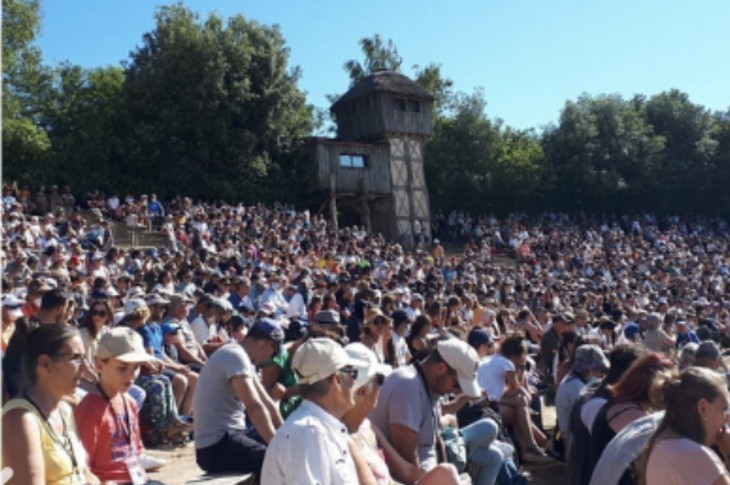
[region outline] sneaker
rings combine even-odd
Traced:
[[[138,459],[140,466],[146,471],[153,471],[157,470],[166,464],[166,460],[160,459],[150,455],[145,454],[141,454]]]

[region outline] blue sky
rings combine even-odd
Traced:
[[[730,0],[488,0],[474,1],[402,0],[336,1],[314,0],[207,0],[188,0],[182,3],[204,16],[213,11],[225,17],[238,13],[264,24],[279,24],[291,52],[291,64],[300,66],[303,73],[299,86],[308,93],[308,102],[326,108],[325,94],[344,92],[349,82],[342,63],[351,58],[361,59],[358,40],[376,33],[395,42],[404,61],[404,72],[409,75],[413,64],[440,63],[444,75],[452,79],[457,90],[469,92],[481,86],[488,102],[487,114],[515,128],[539,128],[557,120],[565,101],[587,94],[618,93],[626,97],[639,93],[651,95],[674,87],[688,93],[693,101],[716,111],[730,108]],[[43,31],[38,41],[48,65],[68,61],[88,68],[121,63],[142,40],[142,34],[154,28],[153,16],[159,2],[148,0],[42,0]]]

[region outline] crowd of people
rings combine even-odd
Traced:
[[[154,483],[146,473],[165,464],[145,452],[145,447],[194,441],[198,466],[207,473],[254,473],[262,483],[457,483],[465,473],[477,484],[525,484],[531,470],[565,465],[570,483],[730,483],[725,461],[730,449],[727,384],[721,349],[730,336],[729,229],[724,220],[698,217],[582,217],[557,214],[470,217],[460,213],[434,216],[433,241],[423,237],[412,251],[354,225],[337,230],[325,217],[289,207],[200,202],[180,197],[163,203],[156,196],[72,195],[70,189],[33,192],[10,183],[3,188],[2,271],[3,465],[13,467],[15,483]],[[112,226],[120,222],[162,232],[166,244],[157,248],[115,247]],[[543,403],[554,403],[558,420],[555,430],[544,429]],[[438,239],[464,239],[464,251],[447,251]]]

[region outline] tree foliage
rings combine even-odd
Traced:
[[[367,75],[379,70],[387,70],[396,72],[400,72],[400,68],[402,64],[402,58],[399,54],[397,48],[391,38],[386,41],[378,34],[376,34],[372,37],[367,37],[360,40],[359,44],[364,57],[363,63],[354,59],[346,61],[343,67],[350,77],[350,87],[354,86],[360,80]]]
[[[166,193],[218,194],[222,197],[261,197],[267,176],[276,174],[293,141],[311,132],[311,110],[305,103],[304,94],[297,88],[298,70],[288,68],[288,52],[278,28],[263,26],[238,15],[225,21],[214,14],[203,20],[181,5],[161,8],[158,12],[156,29],[144,35],[143,45],[134,52],[126,70],[125,89],[130,118],[133,122],[132,139],[137,149],[129,154],[128,176],[144,175],[145,183],[152,183]]]
[[[41,64],[41,52],[34,43],[41,26],[39,0],[8,0],[3,2],[2,34],[2,66],[3,156],[6,175],[27,182],[42,171],[43,163],[50,149],[51,144],[46,132],[41,125],[43,109],[50,92],[51,80],[51,72]]]

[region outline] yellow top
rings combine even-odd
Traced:
[[[53,439],[54,433],[46,419],[40,415],[34,405],[21,397],[10,401],[3,407],[2,415],[15,409],[24,409],[30,411],[36,418],[39,424],[42,449],[45,468],[45,484],[50,485],[81,485],[86,483],[87,456],[83,446],[76,432],[76,426],[71,408],[66,402],[59,403],[59,410],[68,427],[68,433],[71,449],[68,451]],[[77,466],[75,471],[70,451],[72,450]],[[60,439],[64,439],[61,435]]]

